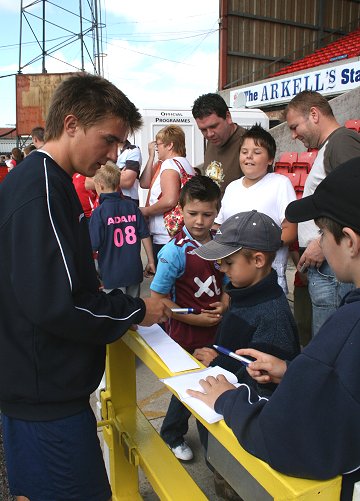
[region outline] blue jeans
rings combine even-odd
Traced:
[[[312,335],[315,336],[327,318],[334,313],[339,306],[344,296],[349,292],[354,289],[354,285],[340,282],[336,278],[334,272],[326,261],[324,261],[320,268],[312,267],[308,268],[308,287],[312,305]]]

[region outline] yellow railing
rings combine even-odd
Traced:
[[[135,331],[128,331],[122,339],[107,347],[106,390],[101,392],[101,409],[103,421],[97,424],[103,427],[104,440],[109,449],[110,469],[110,478],[113,494],[113,501],[140,499],[138,477],[138,466],[142,469],[153,488],[161,500],[178,501],[182,500],[201,501],[207,498],[173,454],[137,406],[136,397],[136,377],[135,354],[159,379],[173,375],[157,355]],[[243,468],[252,484],[257,483],[266,495],[255,499],[273,499],[277,501],[299,500],[304,501],[338,501],[340,497],[341,476],[327,481],[315,481],[290,477],[281,474],[262,461],[247,453],[239,444],[223,420],[214,424],[209,424],[195,415]],[[251,501],[255,496],[244,499]]]

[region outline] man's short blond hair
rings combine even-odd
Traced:
[[[108,161],[105,165],[102,165],[100,169],[96,173],[93,179],[95,182],[100,183],[107,189],[111,189],[115,192],[119,189],[120,181],[120,169],[112,162]]]

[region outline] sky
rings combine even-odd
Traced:
[[[217,91],[218,74],[219,0],[126,0],[101,0],[102,10],[102,46],[104,75],[125,93],[139,109],[164,108],[190,109],[193,102],[200,94]],[[16,119],[15,78],[20,63],[23,73],[42,73],[41,45],[42,37],[42,17],[43,1],[24,0],[23,5],[35,5],[26,9],[26,15],[20,16],[21,0],[0,0],[0,15],[2,27],[0,38],[0,127],[14,126]],[[80,42],[70,42],[71,33],[79,33],[78,7],[79,3],[72,0],[54,0],[45,3],[46,15],[46,32],[47,50],[51,49],[51,57],[46,57],[46,69],[48,73],[59,73],[73,71],[81,67]],[[92,51],[91,31],[85,37],[87,50]],[[85,51],[85,69],[93,73],[91,62]],[[19,47],[21,19],[23,24],[21,58]],[[83,14],[85,18],[88,1],[83,0]],[[82,29],[88,29],[91,25],[85,21]]]

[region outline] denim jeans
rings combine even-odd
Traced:
[[[172,448],[176,447],[184,442],[184,436],[188,430],[188,421],[191,415],[191,412],[173,395],[172,395],[167,413],[164,419],[161,427],[160,434],[164,441]]]
[[[312,334],[313,336],[317,334],[320,328],[327,318],[334,313],[339,306],[344,296],[349,292],[354,289],[354,285],[340,282],[336,278],[334,272],[326,261],[324,261],[320,268],[312,267],[308,268],[308,287],[312,305]]]

